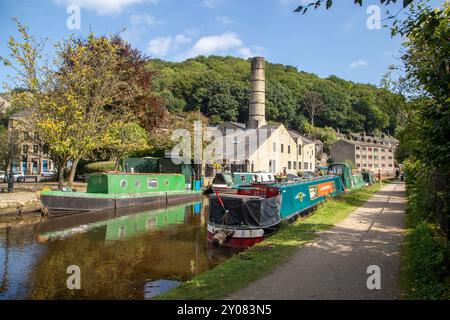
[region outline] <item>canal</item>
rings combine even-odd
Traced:
[[[186,204],[150,211],[120,213],[106,212],[82,214],[53,218],[28,226],[16,226],[0,229],[0,299],[149,299],[219,264],[235,254],[235,250],[211,247],[207,241],[207,200]],[[69,266],[79,266],[81,289],[69,290],[67,284]]]

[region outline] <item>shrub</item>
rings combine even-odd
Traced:
[[[104,172],[113,171],[115,167],[115,161],[102,161],[100,162],[95,162],[85,165],[84,169],[86,173]]]

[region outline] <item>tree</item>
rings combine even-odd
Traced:
[[[16,80],[24,91],[17,93],[11,92],[13,104],[25,105],[30,111],[29,121],[38,133],[40,138],[59,168],[59,181],[61,186],[63,179],[63,169],[69,160],[72,164],[68,180],[70,185],[73,181],[78,161],[86,157],[99,146],[110,126],[116,121],[127,121],[132,118],[131,106],[135,108],[135,113],[141,119],[148,119],[143,113],[148,109],[137,81],[148,81],[144,79],[131,77],[136,66],[130,62],[129,56],[123,53],[123,47],[115,41],[102,36],[97,37],[91,33],[87,38],[70,38],[61,42],[56,45],[56,55],[52,63],[40,64],[42,46],[29,34],[28,29],[17,21],[18,28],[22,37],[22,43],[11,37],[9,41],[11,56],[16,61]],[[2,58],[6,65],[15,66],[9,60]]]
[[[316,92],[308,92],[303,99],[302,103],[302,107],[308,114],[311,121],[311,125],[314,126],[314,122],[315,116],[321,114],[325,109],[325,105],[320,95]]]
[[[304,14],[309,10],[307,9],[312,8],[316,9],[323,5],[325,2],[326,9],[330,9],[333,4],[333,0],[317,0],[315,1],[305,5],[300,5],[293,11]],[[396,3],[398,1],[396,0],[380,0],[380,4],[383,5],[388,5],[392,3]],[[405,8],[410,5],[413,1],[414,0],[401,0],[402,2],[403,8]],[[363,0],[354,0],[354,3],[359,5],[362,6]]]
[[[7,172],[6,171],[9,163],[10,153],[10,146],[8,136],[8,132],[6,128],[1,125],[0,126],[0,170]]]
[[[146,131],[136,123],[129,122],[115,121],[110,128],[102,143],[105,147],[105,151],[110,157],[116,161],[114,170],[119,170],[119,165],[121,160],[133,153],[149,149],[148,140],[148,136]]]

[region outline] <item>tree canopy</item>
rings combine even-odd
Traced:
[[[306,108],[301,108],[305,98],[313,94],[324,103],[323,110],[314,115],[314,122],[316,126],[338,128],[341,132],[360,131],[365,130],[369,133],[376,131],[394,134],[399,120],[397,109],[402,97],[387,90],[368,84],[353,83],[334,76],[323,79],[313,74],[300,71],[295,67],[267,62],[266,67],[266,119],[271,122],[280,122],[293,129],[303,130],[306,122],[311,118]],[[160,60],[150,60],[149,67],[154,73],[154,94],[163,100],[166,109],[175,114],[199,110],[215,124],[225,121],[233,121],[246,122],[248,116],[250,77],[250,61],[235,57],[200,56],[183,62],[168,62]]]

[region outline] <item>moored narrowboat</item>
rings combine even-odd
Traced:
[[[217,173],[214,178],[211,186],[208,193],[213,193],[217,191],[224,193],[232,193],[236,194],[238,189],[243,186],[248,186],[254,183],[271,183],[275,182],[275,176],[271,173],[267,173],[261,172],[257,173],[227,172]]]
[[[333,163],[328,166],[328,174],[335,175],[341,177],[343,183],[346,191],[350,191],[352,190],[359,189],[365,186],[365,182],[363,177],[361,173],[353,173],[351,168],[348,164],[344,163]]]
[[[102,174],[93,174],[88,178],[87,192],[57,191],[45,190],[41,192],[41,201],[44,207],[47,208],[50,214],[61,213],[68,213],[88,211],[95,211],[112,209],[114,210],[133,206],[152,207],[157,207],[184,201],[190,201],[198,199],[202,196],[200,190],[187,190],[184,176],[180,174],[133,174],[111,173],[106,173]]]
[[[329,197],[333,197],[344,192],[344,188],[340,176],[327,176],[307,180],[268,184],[253,184],[249,187],[239,188],[237,195],[217,193],[209,196],[210,202],[208,228],[208,240],[217,246],[240,247],[248,247],[261,241],[276,229],[282,221],[287,221],[299,215],[306,214],[308,210]]]
[[[371,185],[375,183],[375,178],[373,173],[371,172],[363,172],[361,173],[365,182],[367,186]]]

